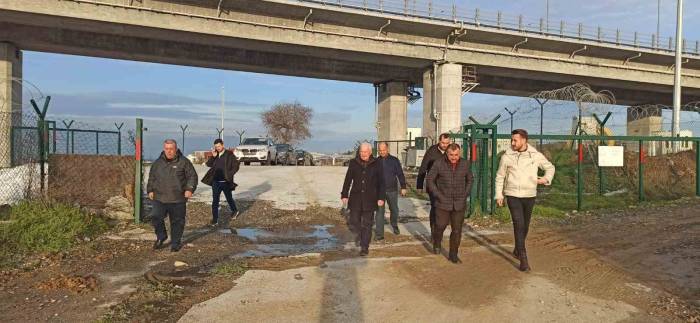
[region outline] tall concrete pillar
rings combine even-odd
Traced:
[[[433,88],[433,70],[429,69],[423,73],[423,113],[422,132],[422,136],[430,138],[435,142],[436,136],[436,121],[433,115]]]
[[[22,85],[20,81],[22,77],[22,53],[17,47],[10,43],[0,42],[0,167],[11,167],[11,130],[13,125],[18,125],[21,121],[22,95]]]
[[[407,132],[407,110],[408,106],[407,93],[407,84],[404,82],[388,82],[379,85],[378,92],[378,99],[379,103],[378,108],[378,137],[379,141],[385,141],[406,140]],[[406,145],[402,143],[400,144],[393,143],[389,145],[391,155],[401,158],[401,154]]]
[[[435,108],[437,115],[437,132],[442,133],[451,132],[459,132],[461,124],[461,109],[462,87],[462,65],[448,63],[439,65],[436,70],[435,81]]]

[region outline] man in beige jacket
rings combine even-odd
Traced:
[[[526,130],[518,129],[512,131],[511,148],[506,151],[501,158],[499,168],[496,175],[496,191],[495,196],[498,206],[504,206],[504,196],[510,211],[514,229],[515,247],[512,254],[520,260],[520,270],[525,272],[530,270],[525,246],[525,242],[534,205],[538,185],[551,185],[555,170],[554,165],[547,160],[545,156],[528,143],[528,134]],[[544,177],[538,177],[538,169],[544,169]]]

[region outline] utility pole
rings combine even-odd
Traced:
[[[187,123],[186,125],[180,125],[180,126],[182,133],[182,140],[181,144],[182,148],[182,152],[185,153],[185,134],[186,130],[188,127]]]
[[[661,9],[661,0],[658,0],[657,11],[657,25],[656,42],[655,46],[658,50],[660,43],[660,29]]]
[[[673,105],[673,115],[672,136],[677,137],[680,132],[680,119],[681,97],[681,84],[682,50],[682,45],[683,35],[682,31],[683,15],[683,0],[677,0],[677,16],[675,58],[674,88]],[[678,142],[673,142],[674,152],[678,152]]]
[[[224,138],[224,132],[223,134],[224,126],[224,119],[225,101],[225,97],[224,86],[222,86],[221,89],[221,126],[219,134],[219,138],[223,140]]]
[[[549,0],[546,0],[546,31],[549,32]]]
[[[510,114],[510,126],[511,134],[514,129],[514,123],[513,116],[518,112],[517,110],[513,111],[510,111],[506,106],[505,110]]]

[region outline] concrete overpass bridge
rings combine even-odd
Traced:
[[[386,0],[382,1],[343,0],[336,1],[255,0],[0,0],[0,77],[21,77],[22,50],[38,51],[317,78],[376,84],[378,95],[378,139],[404,138],[406,131],[407,88],[415,86],[424,88],[424,133],[430,134],[459,128],[461,99],[465,91],[521,96],[528,96],[539,90],[557,88],[576,82],[587,83],[597,90],[611,90],[621,105],[670,104],[672,99],[674,53],[660,47],[658,39],[634,35],[634,40],[617,30],[614,37],[599,28],[596,34],[561,23],[559,28],[525,23],[520,16],[516,23],[499,15],[494,19],[480,18],[478,10],[470,17],[458,9],[446,10],[409,6],[413,1]],[[684,102],[700,100],[700,59],[696,45],[686,52],[683,68]],[[14,104],[5,104],[4,109],[20,106],[22,98],[8,86],[0,88],[0,97]]]

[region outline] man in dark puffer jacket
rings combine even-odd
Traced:
[[[163,151],[160,156],[151,166],[147,186],[148,197],[153,201],[153,208],[151,213],[152,221],[157,238],[153,248],[160,249],[167,238],[167,232],[164,221],[166,215],[170,216],[171,232],[171,252],[178,252],[181,248],[181,240],[185,225],[186,207],[187,200],[191,198],[197,186],[198,176],[191,162],[183,156],[177,147],[176,141],[172,139],[166,139],[163,145]]]
[[[473,178],[468,161],[460,157],[461,151],[459,144],[450,144],[447,148],[446,157],[435,162],[427,177],[426,181],[429,189],[435,197],[436,216],[437,214],[435,229],[433,233],[433,243],[434,253],[439,254],[441,250],[441,245],[444,231],[449,223],[451,227],[449,260],[455,263],[462,263],[458,256],[458,250],[461,240],[465,212],[467,205],[467,198],[470,194]]]

